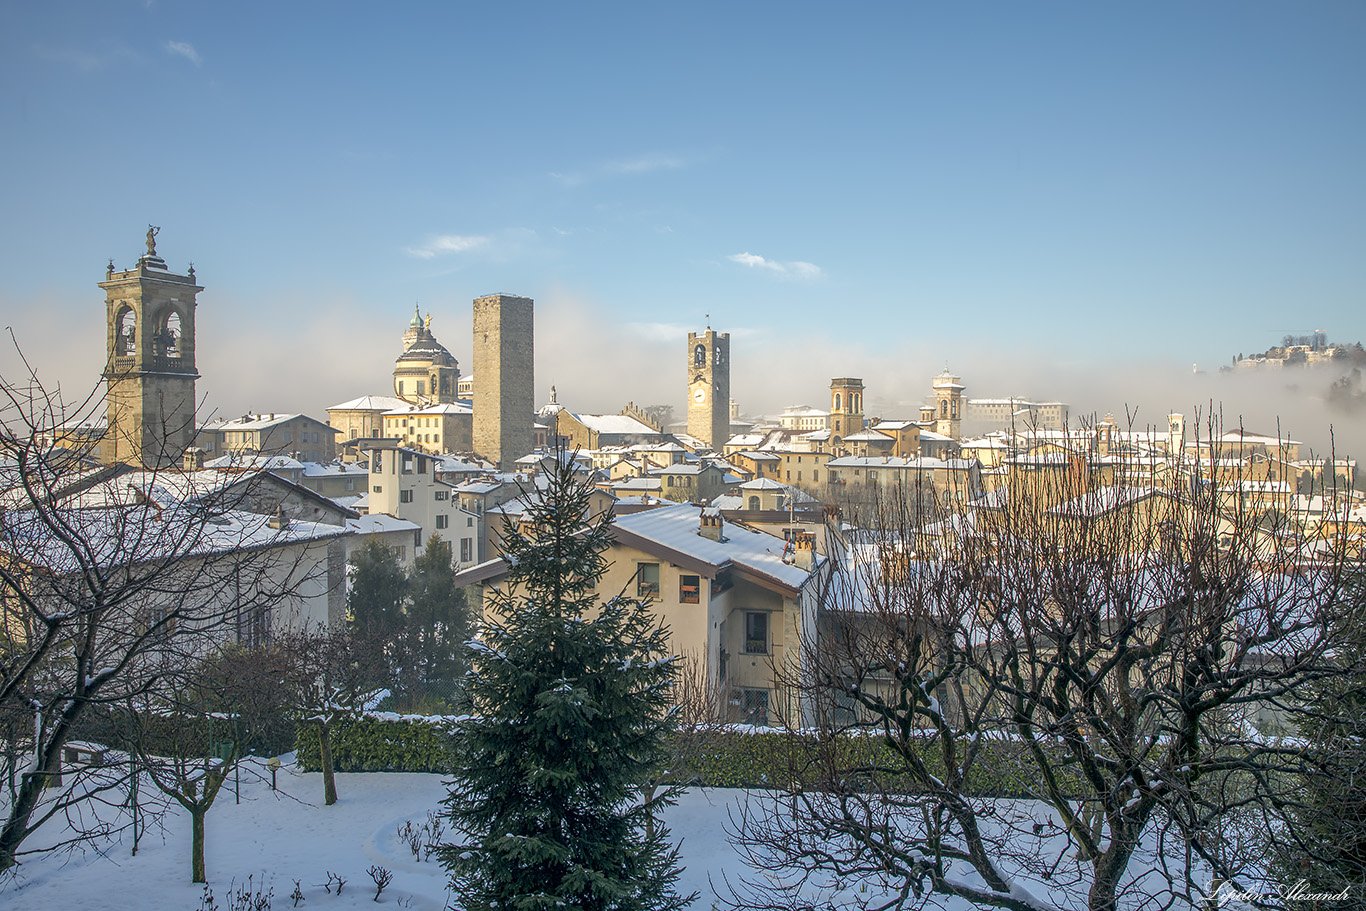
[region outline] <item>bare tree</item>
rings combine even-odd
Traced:
[[[165,661],[156,687],[141,694],[126,706],[130,726],[125,745],[137,758],[139,768],[159,791],[179,804],[191,818],[191,869],[193,882],[206,882],[205,848],[207,815],[228,779],[238,768],[254,735],[286,710],[282,682],[289,672],[289,653],[279,648],[246,649],[231,646],[201,659],[192,655],[174,656]]]
[[[0,806],[0,873],[12,869],[24,853],[24,841],[43,824],[85,805],[119,784],[104,771],[62,775],[63,749],[95,715],[154,693],[168,671],[227,640],[255,644],[309,612],[326,611],[328,583],[327,544],[343,529],[281,520],[238,510],[230,488],[204,484],[200,475],[136,470],[125,466],[99,466],[91,459],[93,440],[70,446],[70,422],[87,423],[103,408],[98,393],[70,408],[31,375],[22,385],[0,380],[0,464],[6,487],[0,494],[0,609],[5,635],[0,657],[0,711],[8,718],[26,717],[30,722],[20,743],[31,759]],[[77,826],[74,839],[89,834]]]
[[[1211,482],[1208,466],[1172,459],[1179,470],[1160,470],[1157,454],[1123,464],[1084,451],[1019,467],[999,503],[962,512],[937,503],[928,515],[918,491],[887,497],[855,532],[829,531],[841,566],[816,635],[804,644],[806,717],[816,728],[792,731],[808,762],[786,789],[752,803],[733,820],[737,842],[759,874],[732,885],[731,902],[749,907],[911,908],[938,896],[957,896],[979,906],[1031,911],[1043,908],[1189,907],[1212,898],[1221,883],[1246,892],[1267,892],[1265,839],[1249,837],[1286,821],[1287,781],[1301,766],[1300,746],[1267,734],[1304,687],[1334,672],[1332,629],[1353,602],[1340,540],[1308,550],[1312,535],[1283,516],[1269,533],[1255,512]]]
[[[330,806],[337,801],[331,734],[340,723],[360,717],[368,701],[393,678],[383,639],[340,630],[308,630],[286,638],[282,645],[289,655],[289,670],[286,680],[291,708],[299,723],[316,729],[319,741],[319,760],[323,778],[325,803]]]

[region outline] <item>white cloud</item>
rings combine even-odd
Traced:
[[[822,269],[814,264],[803,261],[779,262],[757,255],[746,252],[727,256],[730,261],[750,267],[768,270],[780,275],[805,280],[817,279],[823,275]]]
[[[201,65],[201,60],[200,56],[194,47],[187,42],[167,41],[165,45],[165,50],[169,53],[181,56],[188,60],[197,67]]]
[[[423,259],[430,259],[440,255],[469,252],[486,246],[490,240],[486,237],[479,236],[443,235],[431,239],[421,247],[409,248],[407,252],[411,256]]]
[[[634,158],[609,162],[603,166],[603,170],[609,173],[620,173],[624,174],[645,173],[662,170],[669,170],[684,167],[686,162],[682,158],[675,156],[652,154],[648,154]]]
[[[682,156],[657,153],[649,153],[630,158],[607,161],[591,167],[584,171],[558,172],[550,172],[549,176],[565,187],[576,187],[594,180],[623,175],[645,174],[660,171],[677,169],[689,166],[689,160]]]

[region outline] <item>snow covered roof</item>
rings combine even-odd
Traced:
[[[404,400],[393,396],[381,395],[366,395],[352,400],[328,407],[326,411],[341,410],[353,410],[386,411],[406,407],[408,403]]]
[[[575,418],[591,431],[599,433],[661,436],[661,432],[627,415],[607,415],[573,414]]]
[[[324,423],[302,414],[273,414],[248,414],[240,418],[230,419],[219,425],[214,429],[235,431],[250,430],[262,430],[277,426],[298,419],[304,419],[320,424]]]
[[[1287,438],[1270,436],[1249,431],[1241,428],[1228,431],[1221,435],[1220,440],[1224,442],[1240,442],[1270,446],[1301,445],[1300,442]]]
[[[404,403],[403,405],[384,412],[384,417],[395,416],[438,416],[472,414],[473,410],[471,406],[457,401],[452,403],[443,403],[421,406]]]
[[[331,463],[302,462],[303,476],[311,478],[358,476],[368,475],[368,470],[365,465],[358,463],[335,462]]]
[[[844,436],[845,442],[874,442],[889,443],[894,442],[894,438],[875,429],[868,429]]]
[[[769,478],[762,478],[744,483],[738,486],[743,490],[786,490],[787,486]]]
[[[1099,488],[1053,507],[1050,512],[1061,516],[1088,517],[1098,516],[1141,501],[1155,495],[1171,497],[1169,492],[1154,487],[1116,487],[1112,486]]]
[[[274,456],[252,455],[237,453],[229,453],[205,463],[204,467],[208,469],[221,469],[249,471],[303,470],[304,463],[290,457],[279,455]]]
[[[923,456],[911,457],[876,456],[846,456],[830,460],[826,466],[830,468],[855,468],[917,470],[927,470],[944,469],[965,470],[978,463],[976,459],[941,459]]]
[[[795,595],[816,575],[783,560],[785,541],[780,537],[732,522],[723,524],[721,541],[715,541],[700,535],[700,518],[703,510],[689,503],[616,517],[613,528],[617,540],[651,553],[682,555],[705,564],[716,571],[734,565],[773,583]]]
[[[411,521],[383,513],[363,515],[355,519],[348,519],[346,523],[346,530],[358,534],[371,534],[391,532],[411,532],[421,530],[421,526]]]
[[[0,514],[0,523],[4,528],[4,549],[20,559],[58,573],[79,571],[84,561],[103,566],[146,563],[150,561],[198,557],[328,539],[349,534],[346,528],[292,519],[284,528],[271,527],[275,517],[235,510],[210,513],[190,505],[161,508],[151,504],[112,508],[59,510],[64,523],[79,530],[81,562],[77,562],[72,549],[53,533],[47,523],[33,509]]]

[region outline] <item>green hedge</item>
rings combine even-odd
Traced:
[[[375,772],[398,771],[448,773],[454,764],[452,739],[446,724],[438,721],[378,718],[367,716],[352,722],[344,722],[331,729],[330,741],[335,771],[348,772]],[[311,725],[299,725],[296,742],[297,762],[304,771],[319,771],[318,727]]]
[[[774,731],[726,732],[675,735],[675,754],[679,760],[675,777],[682,783],[716,787],[759,788],[773,787],[818,789],[834,784],[848,785],[855,779],[876,777],[881,788],[902,793],[917,790],[909,776],[895,772],[905,764],[879,736],[865,736],[832,738]],[[1035,796],[1041,783],[1024,746],[1014,741],[991,741],[984,744],[967,777],[967,791],[978,796],[1005,797]],[[939,743],[926,743],[918,753],[929,773],[942,780],[946,773]],[[1071,770],[1055,763],[1054,768],[1065,790],[1080,793],[1078,776]]]
[[[672,778],[678,783],[727,788],[821,787],[859,777],[855,769],[878,768],[880,786],[893,791],[912,792],[916,787],[908,777],[894,773],[901,761],[879,736],[827,738],[782,732],[730,730],[704,733],[681,733],[674,736],[674,754],[679,758]],[[454,737],[445,721],[369,716],[333,729],[331,740],[336,771],[361,772],[399,771],[449,773],[454,766]],[[986,742],[968,777],[968,791],[979,796],[1020,797],[1035,796],[1040,784],[1022,745],[1012,741]],[[306,772],[318,770],[317,728],[300,725],[297,742],[297,761]],[[931,774],[943,779],[944,765],[938,744],[927,744],[920,753]],[[1065,789],[1079,791],[1075,774],[1066,767],[1054,766]]]

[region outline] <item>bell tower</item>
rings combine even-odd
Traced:
[[[863,431],[863,399],[864,385],[861,378],[841,377],[832,379],[830,386],[831,394],[830,424],[832,453],[844,451],[843,441],[846,436]]]
[[[730,435],[729,333],[715,333],[709,326],[703,334],[688,333],[688,410],[687,433],[720,453]]]
[[[946,364],[945,370],[932,379],[935,401],[935,417],[934,432],[948,437],[957,443],[961,438],[961,429],[963,394],[965,387],[960,383],[961,377],[952,374]]]
[[[104,375],[107,385],[107,444],[103,448],[106,461],[150,468],[176,468],[196,437],[196,399],[195,330],[196,294],[204,289],[197,285],[192,264],[185,275],[171,272],[156,250],[158,228],[149,226],[146,236],[147,252],[128,270],[116,271],[112,259],[108,264],[105,280],[98,285],[106,292],[107,322],[107,363]]]

